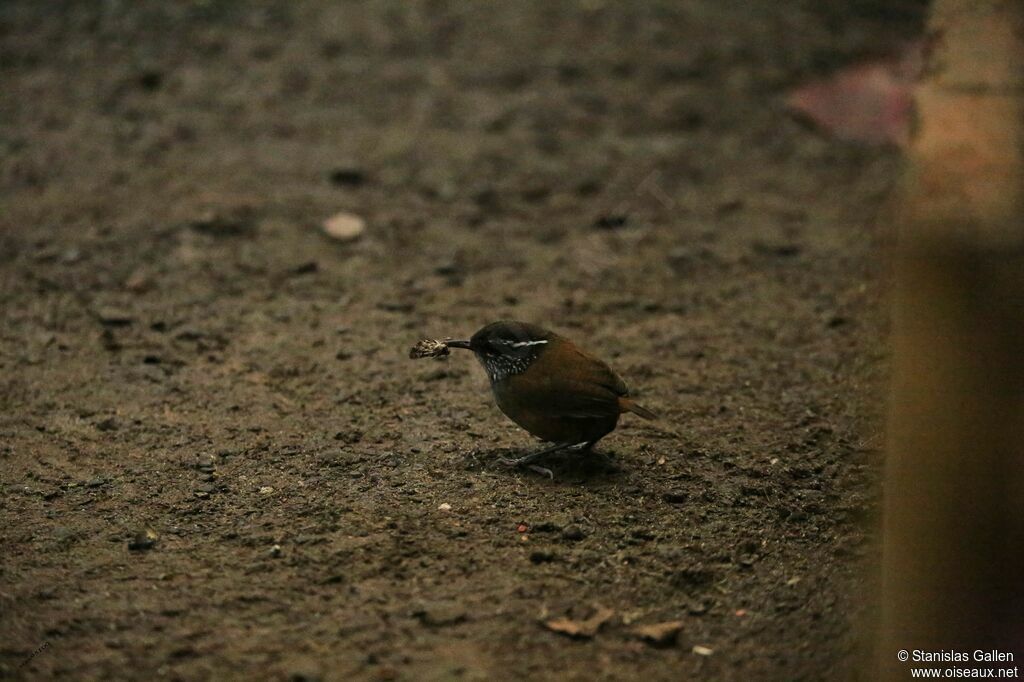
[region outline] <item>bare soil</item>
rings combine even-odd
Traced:
[[[898,152],[831,141],[785,113],[786,88],[846,63],[887,52],[921,30],[921,1],[564,3],[139,1],[53,2],[6,0],[0,9],[0,673],[16,678],[530,680],[839,679],[855,677],[870,605],[884,359],[884,227],[876,218],[900,170]],[[501,467],[496,460],[538,446],[494,408],[483,373],[469,355],[411,362],[407,348],[420,337],[462,336],[499,317],[529,320],[554,328],[609,361],[661,423],[626,417],[593,457],[553,456],[554,480]],[[614,613],[591,637],[570,638],[543,625],[553,618],[585,619],[602,608]],[[365,233],[345,243],[324,236],[320,222],[341,210],[364,218]],[[636,635],[637,626],[680,620],[678,637],[656,646]]]

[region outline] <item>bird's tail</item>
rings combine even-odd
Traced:
[[[637,404],[632,400],[628,398],[620,398],[619,401],[620,408],[623,412],[628,411],[648,420],[656,420],[660,417],[655,413]]]

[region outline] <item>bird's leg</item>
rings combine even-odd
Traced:
[[[583,442],[573,449],[580,453],[586,453],[600,461],[604,467],[613,467],[615,466],[612,458],[605,454],[595,451],[594,447],[598,441],[597,439]]]
[[[531,463],[544,456],[570,448],[581,445],[587,445],[585,443],[566,442],[568,443],[560,443],[533,453],[514,459],[503,458],[499,461],[503,464],[510,467],[527,467],[540,474],[553,478],[553,473],[548,469],[533,465]]]

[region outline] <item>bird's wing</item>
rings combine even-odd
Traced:
[[[578,348],[573,350],[587,362],[590,370],[590,378],[597,384],[605,388],[611,392],[616,396],[624,396],[628,395],[628,388],[622,379],[603,361]]]
[[[574,358],[540,356],[538,363],[557,361],[557,366],[539,365],[528,380],[521,375],[513,375],[506,380],[514,387],[515,400],[526,406],[542,406],[548,416],[577,419],[604,419],[621,414],[620,398],[628,393],[625,383],[601,360],[573,346],[571,351],[578,355]],[[570,377],[563,370],[567,367],[576,369]]]
[[[546,416],[566,418],[585,419],[605,418],[619,413],[618,396],[606,388],[589,382],[576,382],[561,380],[557,384],[542,382],[532,383],[527,393],[519,393],[519,399],[531,405],[542,406]]]

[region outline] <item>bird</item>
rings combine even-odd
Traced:
[[[504,462],[512,466],[528,466],[550,476],[550,470],[530,465],[539,458],[569,448],[590,451],[597,442],[615,429],[622,414],[628,412],[649,420],[657,419],[658,415],[634,402],[624,381],[603,361],[580,348],[570,340],[535,324],[512,320],[500,320],[483,326],[468,340],[445,340],[447,348],[472,350],[487,374],[496,404],[507,417],[534,436],[553,445],[536,452]]]

